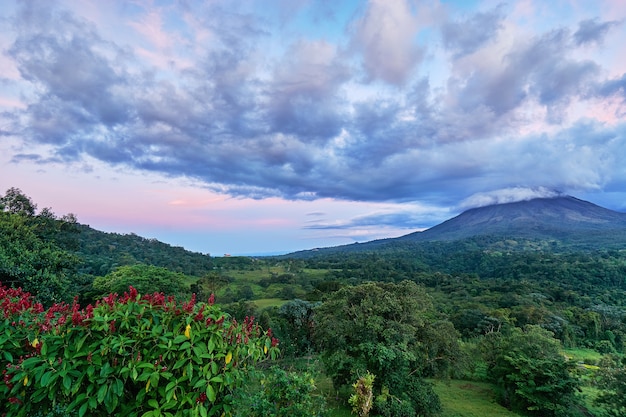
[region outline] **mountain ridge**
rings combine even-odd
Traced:
[[[311,255],[317,252],[361,252],[393,249],[394,245],[400,247],[415,244],[425,244],[433,242],[453,242],[489,236],[492,240],[518,239],[556,242],[562,248],[591,250],[606,249],[626,249],[626,214],[608,209],[575,197],[562,195],[553,197],[537,198],[522,201],[502,203],[468,209],[460,214],[423,231],[414,232],[395,238],[390,238],[328,248],[319,248],[307,251],[295,252],[289,255]]]

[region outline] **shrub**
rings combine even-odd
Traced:
[[[326,406],[324,398],[320,395],[315,393],[316,389],[314,377],[310,372],[297,372],[284,370],[274,365],[266,373],[261,375],[259,381],[249,381],[244,389],[240,390],[234,417],[320,417],[326,415]]]
[[[114,415],[151,417],[156,416],[215,416],[231,410],[232,391],[241,384],[248,370],[257,362],[278,355],[277,343],[270,330],[264,331],[250,317],[240,323],[224,314],[210,299],[208,303],[196,303],[195,297],[181,304],[161,293],[141,296],[133,287],[119,298],[116,293],[106,297],[94,307],[90,305],[83,309],[76,304],[55,304],[46,310],[27,293],[19,289],[0,287],[0,349],[3,353],[0,359],[3,381],[0,385],[0,397],[9,399],[4,411],[7,417],[51,413],[64,409],[69,414],[97,416]]]

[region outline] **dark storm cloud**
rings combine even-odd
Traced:
[[[343,46],[323,40],[297,39],[269,59],[257,43],[272,36],[264,21],[244,13],[213,8],[192,10],[196,24],[211,31],[204,45],[188,41],[196,54],[191,64],[164,74],[140,61],[136,51],[103,38],[94,27],[68,13],[56,11],[47,3],[23,3],[15,21],[15,40],[9,52],[23,79],[30,82],[24,110],[16,110],[10,118],[20,125],[12,133],[53,147],[56,160],[77,161],[87,155],[107,163],[200,180],[208,187],[228,194],[257,198],[277,196],[289,199],[333,198],[371,201],[427,199],[439,202],[470,193],[522,184],[568,189],[579,184],[593,188],[608,182],[624,131],[604,128],[605,135],[593,136],[581,129],[563,130],[575,140],[566,143],[559,135],[517,134],[529,106],[541,106],[547,117],[536,122],[562,123],[575,100],[624,94],[624,79],[602,80],[600,65],[589,59],[576,58],[576,48],[599,42],[610,26],[594,21],[581,24],[574,36],[569,28],[560,28],[513,42],[503,53],[499,65],[467,67],[468,54],[487,48],[499,39],[504,13],[502,7],[442,26],[444,43],[453,56],[450,74],[437,88],[418,70],[425,50],[416,40],[419,29],[413,11],[381,1],[370,4],[348,30],[351,39]],[[412,221],[383,215],[377,218],[355,220],[352,226]],[[377,82],[382,85],[379,95],[363,91]]]
[[[621,23],[616,21],[598,22],[597,18],[595,19],[589,19],[580,22],[578,30],[574,34],[574,39],[577,45],[583,45],[597,43],[601,43],[610,29],[620,24]]]
[[[463,20],[444,23],[441,28],[444,45],[458,57],[472,53],[494,38],[498,31],[501,27],[501,23],[504,18],[503,9],[501,5],[491,11],[483,13],[478,13],[467,19]]]

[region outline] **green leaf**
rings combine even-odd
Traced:
[[[157,400],[155,399],[149,399],[148,401],[148,405],[153,408],[156,409],[160,408],[159,407],[159,404]]]
[[[44,373],[40,381],[40,383],[42,387],[46,387],[50,381],[53,374],[53,371],[49,371],[45,373]]]
[[[102,403],[103,402],[107,392],[108,386],[105,384],[100,387],[97,393],[97,399],[98,403]]]
[[[207,382],[206,379],[202,378],[201,378],[194,384],[193,389],[195,389],[206,386]]]
[[[214,403],[216,399],[217,396],[215,391],[213,387],[209,384],[207,384],[206,392],[207,398],[211,403]]]
[[[87,410],[89,404],[90,403],[86,402],[80,408],[78,412],[78,417],[84,417],[85,414]]]
[[[173,368],[174,370],[179,368],[183,366],[188,360],[187,358],[183,358],[183,359],[178,360],[175,364]]]
[[[63,384],[64,389],[65,387],[66,392],[69,392],[72,382],[71,378],[69,375],[65,375],[62,382]]]

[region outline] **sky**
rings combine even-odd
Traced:
[[[59,216],[73,212],[80,222],[106,232],[132,233],[214,256],[274,254],[395,237],[431,227],[472,207],[544,196],[570,195],[626,213],[626,2],[622,0],[517,0],[373,0],[369,1],[301,0],[58,0],[22,1],[0,0],[0,193],[17,186],[41,208],[49,207]]]

